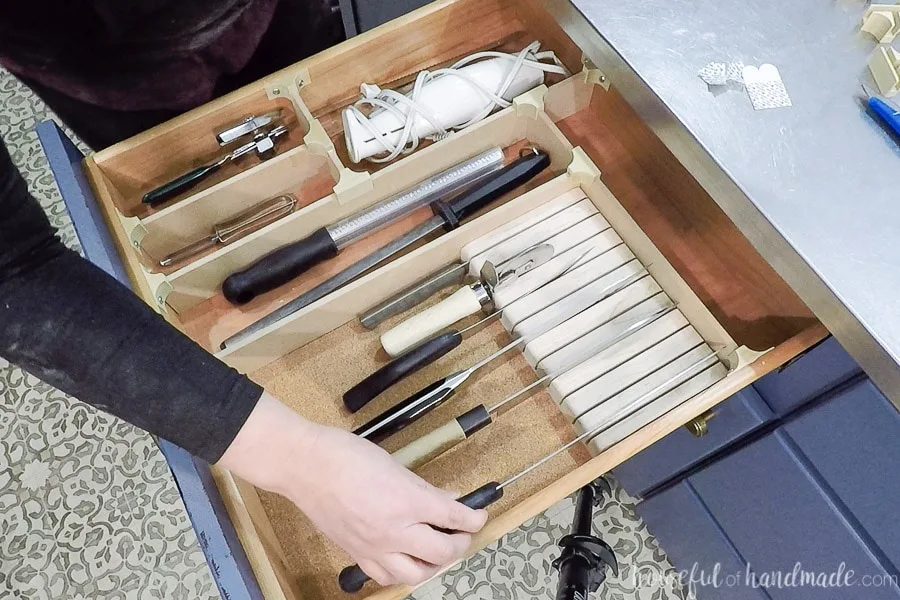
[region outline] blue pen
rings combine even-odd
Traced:
[[[873,93],[865,86],[862,87],[868,98],[867,103],[870,110],[874,113],[892,129],[896,134],[900,135],[900,109],[896,106],[881,96]]]

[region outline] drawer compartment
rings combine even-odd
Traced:
[[[379,346],[378,336],[407,315],[397,316],[372,332],[355,322],[358,314],[429,273],[457,259],[465,245],[569,192],[585,195],[707,345],[731,371],[710,381],[711,387],[641,415],[640,427],[591,450],[581,443],[517,483],[491,511],[492,519],[474,543],[481,548],[822,339],[825,331],[708,196],[614,91],[605,88],[597,71],[582,67],[580,52],[537,1],[444,0],[287,69],[211,105],[87,159],[85,165],[136,286],[151,305],[162,297],[167,318],[226,362],[246,372],[294,409],[322,423],[353,429],[429,382],[468,366],[509,342],[499,322],[466,339],[460,348],[386,392],[354,416],[344,412],[340,396],[387,361]],[[220,278],[275,248],[373,204],[442,169],[497,145],[513,156],[525,145],[538,145],[550,154],[553,163],[543,176],[504,197],[454,231],[425,243],[236,345],[218,351],[221,341],[392,238],[422,215],[368,237],[293,282],[238,308],[227,303],[219,290]],[[437,67],[483,49],[519,50],[535,39],[556,53],[575,75],[551,80],[475,126],[423,147],[390,165],[350,165],[344,145],[340,110],[356,99],[362,81],[395,88],[409,82],[419,70]],[[127,156],[161,136],[177,135],[180,128],[212,114],[240,99],[288,97],[297,115],[307,120],[301,151],[323,167],[298,171],[276,158],[150,214],[131,214],[115,172],[141,171]],[[324,539],[290,503],[216,471],[222,494],[267,597],[295,599],[338,598],[336,575],[348,558]],[[204,193],[225,192],[262,168],[300,188],[321,174],[324,183],[297,212],[171,273],[149,271],[144,255],[134,250],[135,219],[148,222],[170,209],[173,219],[154,233],[161,250],[188,237],[174,225]],[[550,394],[539,394],[499,417],[487,435],[477,435],[420,468],[419,473],[434,484],[465,492],[492,480],[500,481],[571,440],[577,433]],[[535,380],[525,356],[519,353],[473,380],[458,397],[383,444],[392,451],[479,403],[502,398]],[[368,588],[362,598],[402,598],[409,590]],[[211,224],[205,215],[194,223]]]
[[[549,119],[533,119],[518,115],[511,109],[493,116],[468,131],[469,136],[448,140],[446,145],[427,148],[392,166],[375,173],[371,179],[372,190],[352,200],[344,200],[339,194],[331,194],[258,231],[174,273],[158,285],[171,287],[165,301],[175,311],[187,332],[213,351],[225,339],[286,301],[298,296],[410,228],[427,220],[432,214],[429,207],[424,207],[396,223],[343,249],[336,258],[315,267],[293,282],[260,296],[248,304],[236,309],[227,303],[221,293],[221,283],[230,273],[245,267],[287,243],[304,238],[320,228],[336,222],[419,182],[423,174],[432,175],[495,146],[503,147],[510,158],[528,143],[546,148],[553,159],[550,169],[527,185],[534,186],[563,171],[571,158],[572,149],[554,129]],[[439,243],[450,239],[455,232],[438,239]]]
[[[630,493],[641,496],[646,494],[649,490],[711,455],[726,445],[759,427],[773,418],[772,412],[752,388],[747,387],[713,409],[713,418],[708,421],[708,431],[699,438],[683,428],[679,429],[617,467],[614,472],[615,476]]]
[[[175,205],[181,200],[200,193],[232,178],[239,173],[257,173],[255,180],[264,181],[273,167],[283,162],[285,158],[305,151],[299,150],[310,127],[309,119],[287,98],[270,98],[264,90],[258,89],[230,95],[206,106],[203,110],[192,111],[173,120],[164,128],[155,128],[92,156],[102,175],[105,193],[119,212],[126,217],[148,217]],[[282,121],[289,129],[285,139],[276,140],[276,157],[264,162],[252,154],[226,164],[196,186],[156,209],[142,203],[143,195],[195,168],[213,162],[225,153],[213,134],[248,117],[267,113],[281,110]]]
[[[900,480],[895,476],[900,470],[900,413],[878,390],[870,380],[866,380],[844,391],[824,404],[815,408],[784,427],[812,464],[891,561],[896,569],[900,570],[900,523],[896,518],[900,493]]]

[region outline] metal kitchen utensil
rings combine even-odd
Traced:
[[[210,248],[221,245],[226,245],[266,226],[293,212],[298,204],[295,197],[291,195],[283,195],[263,202],[241,213],[232,219],[215,225],[212,234],[170,254],[158,262],[161,266],[166,267],[185,262],[201,254]]]
[[[262,117],[252,117],[218,134],[217,139],[222,146],[253,136],[250,140],[213,162],[192,170],[165,184],[145,194],[142,203],[155,207],[190,189],[228,163],[254,152],[263,160],[271,158],[275,152],[275,141],[289,132],[287,125],[278,123],[278,119],[272,113]]]

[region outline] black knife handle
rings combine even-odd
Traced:
[[[282,247],[266,255],[247,268],[229,276],[223,283],[223,294],[228,301],[236,305],[246,304],[258,296],[291,281],[314,266],[337,255],[338,249],[326,228],[321,228],[304,239]]]
[[[503,490],[498,482],[490,482],[470,493],[460,497],[457,501],[472,509],[478,510],[486,508],[499,500],[503,497]]]
[[[475,510],[484,509],[502,498],[503,490],[498,482],[491,482],[464,496],[460,497],[457,501]],[[370,579],[357,564],[345,568],[340,572],[338,580],[341,590],[347,593],[358,593]],[[446,533],[453,533],[441,529],[437,529]]]
[[[160,187],[153,190],[147,193],[143,196],[143,203],[154,207],[165,202],[186,191],[217,170],[223,163],[217,162],[193,170]]]
[[[366,378],[346,392],[343,397],[344,404],[350,412],[355,413],[384,391],[399,381],[437,360],[460,345],[462,341],[462,336],[457,330],[436,337],[421,344],[398,357]]]
[[[449,202],[438,201],[431,204],[434,214],[442,217],[445,223],[444,227],[448,231],[457,228],[463,219],[507,193],[528,182],[548,167],[551,162],[549,155],[540,149],[523,156],[501,169],[479,180],[474,187],[464,192]]]
[[[359,436],[384,421],[384,424],[364,437],[374,443],[379,443],[394,434],[400,431],[447,400],[453,393],[455,389],[445,386],[449,376],[433,383],[387,410],[352,432]]]
[[[368,575],[357,565],[353,565],[344,568],[340,573],[338,577],[339,585],[342,591],[349,594],[359,592],[370,579]]]

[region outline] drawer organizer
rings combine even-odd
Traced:
[[[137,291],[186,334],[312,420],[352,430],[435,379],[479,361],[509,342],[509,332],[537,331],[549,319],[562,319],[554,336],[536,337],[525,350],[481,373],[458,396],[382,444],[393,452],[468,409],[502,399],[535,380],[535,370],[559,368],[570,361],[563,348],[584,350],[599,322],[624,327],[630,310],[639,306],[674,307],[651,325],[622,342],[628,348],[603,353],[552,381],[553,385],[499,416],[487,435],[476,435],[417,469],[433,484],[466,493],[489,481],[502,481],[602,421],[630,418],[556,458],[518,482],[491,510],[492,519],[474,541],[474,552],[824,338],[824,329],[697,183],[582,54],[540,2],[529,0],[443,0],[309,59],[86,159],[85,168]],[[281,321],[222,351],[221,342],[431,215],[427,208],[350,246],[297,279],[242,306],[229,305],[220,292],[224,278],[283,245],[302,238],[495,145],[512,158],[528,145],[548,152],[552,164],[541,176],[497,201],[453,231],[418,246]],[[537,215],[548,240],[556,235],[561,257],[596,243],[609,247],[514,305],[502,320],[468,337],[459,348],[390,389],[353,416],[343,409],[341,394],[387,362],[378,336],[413,313],[396,316],[370,332],[359,325],[357,315],[461,256],[475,265],[503,246],[483,241],[515,230]],[[535,40],[554,52],[574,75],[556,76],[481,122],[386,165],[351,164],[343,137],[341,110],[355,101],[363,81],[392,89],[408,84],[420,70],[438,68],[481,49],[515,52]],[[217,483],[266,599],[342,598],[335,578],[349,558],[323,538],[287,500],[259,490],[215,468]],[[156,209],[141,204],[141,194],[218,153],[213,132],[224,123],[277,108],[283,109],[291,129],[274,158],[230,164],[199,187]],[[213,247],[186,264],[159,267],[159,258],[199,238],[258,202],[286,193],[297,199],[292,213],[228,245]],[[628,273],[645,268],[648,275],[612,298],[568,319],[558,308],[578,303],[613,271]],[[648,404],[643,398],[653,387],[709,355],[716,356],[683,386]],[[408,589],[366,587],[361,598],[403,598]],[[536,270],[503,293],[520,294],[541,276]],[[571,209],[582,215],[569,228],[552,221]]]
[[[707,389],[754,356],[737,352],[734,343],[724,337],[704,307],[689,295],[673,287],[679,299],[672,300],[633,252],[600,210],[578,186],[462,248],[461,256],[475,278],[487,260],[501,267],[524,250],[540,243],[554,247],[554,258],[493,293],[494,305],[501,310],[501,320],[509,335],[525,340],[523,353],[538,378],[549,377],[549,392],[579,434],[597,431],[585,441],[594,454],[599,453],[677,405]],[[659,259],[643,253],[643,261]],[[666,276],[651,265],[654,273]],[[692,318],[686,318],[681,306]]]

